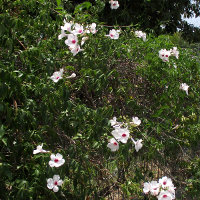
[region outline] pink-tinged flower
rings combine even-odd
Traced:
[[[163,189],[173,186],[172,180],[171,179],[166,177],[165,175],[164,178],[163,176],[160,180],[159,178],[159,182]]]
[[[70,76],[66,77],[68,79],[77,77],[76,76],[75,72],[74,74],[73,72]]]
[[[111,133],[115,138],[116,139],[121,142],[123,143],[127,143],[127,141],[129,138],[129,133],[130,133],[128,129],[124,128],[114,128],[116,129],[111,132]]]
[[[83,34],[84,31],[83,26],[77,23],[75,23],[74,28],[74,30],[70,32],[73,34],[76,35]]]
[[[109,35],[104,35],[110,37],[112,39],[118,39],[119,38],[119,34],[120,30],[117,30],[113,29],[109,31]]]
[[[164,62],[169,62],[169,56],[171,55],[171,51],[167,51],[166,49],[161,49],[159,52],[159,56],[163,61]]]
[[[72,24],[67,22],[63,25],[65,26],[61,26],[61,29],[65,31],[71,32],[71,28]]]
[[[65,69],[60,69],[60,71],[58,71],[54,72],[52,76],[49,78],[51,79],[55,82],[57,82],[61,79],[62,79],[63,74],[64,70]]]
[[[119,6],[119,2],[117,1],[110,0],[112,1],[109,2],[110,4],[111,9],[117,9]]]
[[[78,40],[77,36],[73,35],[74,34],[70,34],[69,33],[68,38],[69,39],[65,40],[65,44],[69,46],[71,48],[75,48],[73,47],[77,46]]]
[[[170,49],[171,55],[176,57],[178,60],[179,56],[179,50],[178,52],[177,47],[173,47],[173,49]]]
[[[59,175],[54,175],[52,180],[52,178],[47,179],[47,186],[49,189],[53,189],[54,192],[58,192],[59,188],[58,186],[61,186],[63,183],[63,181],[61,180]]]
[[[160,184],[156,181],[151,181],[150,184],[151,185],[150,190],[151,195],[156,196],[159,194],[160,188]]]
[[[145,182],[144,185],[143,192],[146,194],[148,194],[151,188],[151,184],[149,182]]]
[[[168,191],[161,190],[160,194],[157,196],[158,200],[172,200],[176,198]]]
[[[62,155],[58,153],[55,155],[56,154],[51,154],[50,158],[52,159],[49,161],[50,168],[51,167],[59,167],[65,163],[65,160],[64,160]]]
[[[85,42],[85,41],[89,39],[88,37],[83,37],[81,41],[81,47]]]
[[[43,144],[40,145],[38,145],[36,149],[36,150],[33,151],[33,154],[44,153],[50,152],[48,151],[47,151],[43,149],[42,150]]]
[[[73,55],[74,56],[80,52],[84,50],[80,48],[80,45],[77,45],[72,48],[70,47],[71,52]]]
[[[60,40],[65,37],[67,36],[67,35],[64,30],[61,30],[61,34],[58,36],[58,40]]]
[[[110,151],[114,151],[113,152],[118,150],[119,148],[119,143],[113,138],[111,140],[110,138],[108,145],[106,146],[112,150]]]
[[[188,96],[188,91],[189,87],[186,83],[181,83],[180,88],[180,89],[185,91]]]
[[[141,124],[141,120],[137,117],[132,117],[132,122],[129,123],[134,126],[135,126],[135,127],[140,125]]]
[[[132,137],[131,139],[133,142],[135,146],[135,150],[138,152],[142,147],[143,146],[142,142],[143,140],[142,139],[135,141]]]
[[[146,33],[145,33],[141,31],[135,31],[135,33],[136,37],[144,39],[142,40],[145,41],[146,41]]]

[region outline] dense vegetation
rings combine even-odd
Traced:
[[[133,198],[144,199],[143,183],[155,179],[158,167],[163,174],[171,178],[177,188],[176,193],[177,199],[197,199],[200,195],[199,181],[200,173],[200,151],[199,147],[200,135],[199,99],[200,75],[199,46],[192,45],[196,51],[190,49],[188,43],[183,41],[180,34],[155,36],[149,33],[146,42],[135,36],[136,26],[115,27],[120,30],[119,39],[113,40],[105,36],[114,27],[109,27],[103,24],[99,15],[105,7],[104,1],[86,2],[74,8],[70,1],[59,1],[35,0],[30,1],[20,0],[13,1],[5,0],[0,6],[1,11],[0,18],[0,141],[0,199],[76,199],[104,199],[109,193],[113,193],[118,189],[129,199]],[[83,47],[83,51],[74,56],[65,44],[64,39],[58,40],[61,28],[64,19],[78,23],[83,24],[84,28],[89,24],[96,22],[98,31],[95,35],[90,33]],[[119,151],[111,152],[107,145],[113,130],[109,122],[115,115],[119,121],[129,123],[134,115],[138,117],[143,121],[139,127],[129,127],[131,136],[136,139],[143,139],[143,146],[139,153],[135,151],[134,145],[130,139],[126,144],[120,144]],[[50,153],[33,155],[33,150],[43,142],[44,148],[52,153],[61,153],[66,161],[61,168],[53,168],[49,167]],[[52,177],[58,173],[64,182],[59,192],[55,193],[47,188],[47,179]],[[162,49],[171,49],[177,46],[180,54],[178,59],[171,56],[168,62],[163,62],[159,57],[158,52]],[[56,83],[50,79],[53,73],[64,68],[64,77]],[[180,83],[187,83],[189,87],[188,95],[180,87]],[[76,73],[76,77],[72,79],[67,79],[72,73]],[[110,16],[113,11],[117,17],[117,10],[108,10]],[[147,163],[153,163],[157,168],[150,168]]]

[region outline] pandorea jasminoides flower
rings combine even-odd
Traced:
[[[179,56],[179,50],[178,52],[177,47],[173,47],[173,49],[170,49],[171,55],[176,57],[178,60]]]
[[[78,35],[83,33],[84,31],[83,26],[77,23],[75,23],[74,28],[74,30],[70,32],[73,33],[74,35]]]
[[[156,196],[159,194],[160,190],[160,184],[156,181],[151,181],[150,184],[151,185],[150,190],[151,195]]]
[[[83,37],[81,41],[81,47],[83,45],[88,38],[89,37]]]
[[[146,33],[145,33],[141,31],[135,31],[135,33],[136,37],[144,39],[142,40],[145,41],[146,41]]]
[[[92,23],[89,27],[89,31],[93,34],[97,33],[96,27],[96,23]]]
[[[167,51],[166,49],[161,49],[159,52],[159,56],[163,61],[164,62],[169,62],[169,56],[171,55],[171,51]]]
[[[72,24],[67,22],[63,25],[65,26],[61,26],[61,29],[65,31],[71,32],[71,28]]]
[[[114,128],[116,129],[111,132],[111,133],[115,138],[116,139],[121,142],[123,143],[127,143],[127,141],[129,138],[129,133],[130,133],[128,129],[126,128]]]
[[[74,74],[73,72],[70,76],[66,77],[68,79],[77,77],[76,76],[75,72]]]
[[[185,91],[188,96],[188,91],[189,87],[186,83],[181,83],[180,88],[180,89]]]
[[[121,128],[119,127],[123,125],[123,123],[121,122],[117,122],[117,118],[116,117],[112,117],[114,118],[110,120],[111,126],[114,128]]]
[[[60,69],[60,71],[58,71],[54,72],[52,76],[49,78],[51,79],[55,82],[57,82],[61,79],[62,79],[63,74],[64,70],[65,69]]]
[[[129,123],[134,126],[135,126],[135,127],[140,125],[141,124],[141,120],[137,117],[132,117],[132,122]]]
[[[119,34],[120,30],[117,30],[113,29],[109,31],[109,35],[104,35],[110,37],[112,39],[118,39],[119,38]]]
[[[117,1],[110,0],[112,1],[109,2],[110,4],[111,9],[117,9],[119,6],[119,2]]]
[[[158,200],[172,200],[176,198],[172,195],[174,194],[172,194],[168,191],[161,190],[160,194],[157,196]]]
[[[77,45],[73,47],[74,48],[69,47],[71,51],[72,54],[73,52],[73,56],[74,56],[80,52],[84,50],[80,48],[80,45]]]
[[[119,145],[117,141],[113,138],[111,139],[110,140],[107,146],[107,147],[111,149],[112,152],[113,150],[113,152],[118,150],[119,149]]]
[[[165,176],[163,177],[160,179],[159,178],[159,182],[163,189],[171,187],[171,186],[174,187],[171,179]]]
[[[51,154],[50,158],[52,159],[49,161],[50,168],[51,167],[59,167],[65,163],[65,160],[64,160],[62,155],[58,153],[55,155],[56,154]]]
[[[135,150],[138,152],[142,147],[143,146],[142,141],[144,140],[140,139],[136,141],[132,138],[131,139],[133,142],[135,146]]]
[[[59,188],[58,186],[61,186],[63,183],[63,181],[61,180],[59,175],[54,175],[52,180],[52,178],[47,179],[47,186],[49,189],[53,189],[54,192],[58,192]]]
[[[69,39],[65,40],[65,44],[69,46],[71,48],[75,48],[73,47],[77,46],[78,40],[77,36],[73,35],[74,34],[70,34],[69,33],[68,38]]]
[[[148,194],[150,190],[151,186],[152,185],[148,182],[145,182],[144,185],[143,192],[146,194]]]
[[[61,34],[58,36],[58,40],[60,40],[65,37],[67,36],[67,35],[64,30],[61,30]]]
[[[43,144],[40,145],[38,145],[36,149],[36,150],[33,151],[33,154],[44,153],[50,152],[48,151],[47,151],[43,149],[42,150]]]

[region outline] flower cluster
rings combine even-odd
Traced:
[[[76,23],[75,24],[72,22],[66,22],[66,20],[64,20],[64,26],[61,26],[61,33],[58,37],[59,40],[65,37],[67,37],[66,41],[65,39],[65,43],[69,48],[69,49],[73,55],[74,56],[80,52],[84,50],[80,48],[82,46],[88,38],[87,36],[84,36],[89,33],[95,34],[97,32],[96,28],[96,24],[94,23],[88,26],[84,29],[83,25]],[[81,46],[80,45],[78,42],[78,38],[79,36],[82,37],[81,42]]]
[[[135,36],[139,38],[142,38],[144,42],[145,40],[146,42],[146,33],[145,33],[141,31],[135,31]]]
[[[112,117],[114,118],[110,120],[111,126],[115,129],[110,133],[115,137],[110,139],[108,145],[106,146],[112,150],[110,151],[117,151],[119,148],[119,142],[123,143],[127,143],[128,140],[130,136],[130,131],[128,130],[128,126],[122,122],[118,122],[116,117]],[[142,147],[143,146],[142,141],[141,139],[136,141],[132,138],[131,139],[135,146],[136,151],[138,152]],[[135,126],[139,126],[141,122],[142,121],[137,118],[139,117],[133,117],[132,119],[133,121],[129,123]],[[123,128],[123,126],[124,125],[127,127]]]
[[[175,199],[175,189],[176,189],[173,184],[171,179],[164,176],[157,182],[158,181],[145,182],[144,185],[143,192],[146,194],[150,193],[151,195],[156,196],[158,200],[171,200]]]
[[[178,60],[179,56],[179,50],[178,52],[177,47],[172,47],[174,48],[169,50],[163,49],[162,48],[159,52],[159,56],[162,60],[164,62],[169,62],[169,57],[171,56],[175,56]]]

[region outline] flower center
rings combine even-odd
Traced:
[[[116,3],[113,3],[113,6],[116,6]]]
[[[79,33],[82,33],[82,30],[79,30]]]
[[[126,134],[124,133],[123,132],[122,137],[126,137]]]
[[[56,77],[56,79],[59,79],[61,77]]]
[[[163,183],[163,185],[166,185],[167,184],[165,180]]]
[[[161,56],[164,57],[164,54]]]
[[[112,143],[116,146],[117,146],[117,142]]]
[[[55,159],[54,162],[56,163],[60,160],[57,159]]]
[[[57,185],[59,183],[56,181],[55,180],[54,185]]]
[[[115,35],[111,34],[110,33],[110,37],[113,37]]]
[[[163,198],[167,198],[168,196],[167,195],[163,195]]]
[[[168,57],[168,55],[165,56]]]
[[[75,44],[76,42],[76,40],[72,40],[72,43]]]

